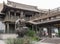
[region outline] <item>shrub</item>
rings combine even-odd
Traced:
[[[32,37],[35,35],[35,31],[31,30],[29,30],[26,35]]]
[[[6,43],[9,44],[32,44],[31,40],[27,38],[17,38],[15,39],[7,39]]]

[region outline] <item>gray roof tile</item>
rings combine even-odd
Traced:
[[[7,4],[7,6],[14,7],[15,8],[27,10],[32,11],[39,12],[39,11],[36,6],[27,5],[23,4],[10,1],[8,1]]]

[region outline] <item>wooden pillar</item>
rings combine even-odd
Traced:
[[[21,16],[21,12],[19,12],[19,19]]]
[[[15,24],[15,31],[16,29],[16,19],[17,21],[16,16],[16,11],[14,12]]]
[[[6,23],[7,27],[7,31],[6,29],[7,33],[9,33],[9,23]]]
[[[24,17],[23,12],[22,10],[21,13],[20,18],[23,18]]]
[[[31,17],[34,18],[35,13],[34,15],[33,13]],[[30,17],[30,19],[31,19],[31,18]]]
[[[15,24],[14,22],[15,26],[14,29],[15,27],[14,32],[16,32],[16,22]]]
[[[40,37],[44,36],[43,35],[43,27],[39,27]]]
[[[17,20],[16,17],[16,12],[14,12],[15,22]]]
[[[58,34],[60,38],[60,28],[58,26]]]
[[[35,25],[36,27],[36,33],[37,31],[37,25]]]
[[[32,30],[34,30],[34,25],[32,25]]]
[[[5,28],[3,33],[5,33],[6,25],[4,22],[4,28]]]
[[[10,11],[8,11],[8,17],[10,20]]]
[[[5,33],[7,33],[7,24],[5,22]]]
[[[47,29],[48,33],[48,37],[52,38],[52,32],[51,27],[48,27]]]

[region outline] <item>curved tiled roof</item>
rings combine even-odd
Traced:
[[[39,11],[36,6],[27,5],[14,2],[10,1],[8,1],[6,5],[11,7],[20,9],[32,11],[39,12]]]

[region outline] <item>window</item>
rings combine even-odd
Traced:
[[[10,12],[11,15],[14,16],[14,12]]]
[[[20,13],[16,13],[17,18],[20,18]]]
[[[15,13],[17,14],[15,15],[20,17],[20,13]]]
[[[10,18],[14,18],[14,12],[10,12]]]

